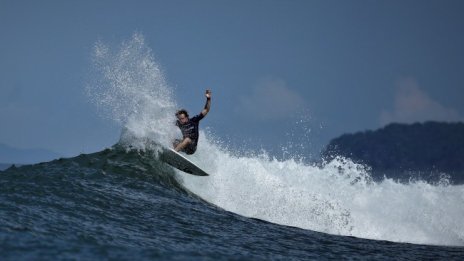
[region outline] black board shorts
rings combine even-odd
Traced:
[[[193,141],[183,149],[181,151],[189,155],[194,154],[197,148],[197,142],[195,141]],[[180,142],[181,144],[182,140],[176,139],[174,143],[176,147]]]

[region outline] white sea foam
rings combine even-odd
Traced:
[[[203,132],[198,151],[191,158],[209,173],[210,177],[200,178],[186,174],[182,174],[184,184],[188,189],[210,202],[226,210],[248,217],[257,218],[279,224],[293,226],[338,235],[346,235],[364,238],[425,244],[448,245],[464,245],[464,186],[452,186],[445,184],[432,185],[422,181],[404,184],[388,179],[381,182],[373,182],[363,167],[345,159],[337,159],[327,164],[323,168],[303,164],[293,160],[281,161],[271,159],[264,155],[249,157],[237,157],[222,149],[206,138]]]
[[[445,184],[432,185],[420,181],[408,184],[403,184],[388,179],[381,182],[373,182],[364,168],[348,160],[339,158],[321,167],[310,166],[294,160],[277,161],[264,154],[252,156],[236,156],[227,149],[213,141],[212,136],[201,131],[198,151],[189,158],[212,175],[208,177],[198,177],[178,172],[187,188],[209,202],[229,211],[248,217],[257,218],[279,224],[293,226],[332,234],[401,242],[446,245],[464,245],[464,186],[453,186]],[[173,115],[176,107],[172,97],[172,89],[166,84],[163,75],[150,50],[145,44],[142,36],[136,33],[129,42],[123,43],[118,52],[112,52],[105,44],[97,43],[95,47],[95,63],[102,77],[88,88],[89,93],[94,101],[112,118],[118,122],[131,133],[129,143],[136,147],[141,147],[140,140],[151,139],[166,145],[178,131],[173,125]]]

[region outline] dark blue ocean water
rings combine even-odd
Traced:
[[[304,229],[280,225],[252,218],[248,218],[226,211],[203,200],[185,188],[174,170],[154,158],[150,152],[128,151],[115,147],[97,153],[32,165],[10,168],[0,173],[0,251],[2,260],[60,260],[64,259],[95,260],[117,259],[126,260],[297,260],[320,259],[425,259],[464,260],[464,247],[422,245],[363,239],[346,236],[331,235]]]

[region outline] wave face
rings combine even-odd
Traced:
[[[16,168],[12,168],[0,173],[0,231],[2,260],[45,259],[86,259],[187,260],[198,259],[207,260],[230,259],[275,260],[346,258],[436,258],[457,259],[464,255],[464,248],[458,247],[415,245],[333,235],[276,224],[292,222],[301,227],[307,225],[317,229],[323,226],[328,232],[336,226],[339,234],[357,219],[348,205],[342,209],[338,198],[328,197],[328,193],[306,192],[301,189],[306,183],[300,182],[301,186],[285,187],[288,183],[265,169],[287,169],[279,167],[290,163],[266,162],[259,159],[235,158],[208,177],[190,180],[193,176],[179,172],[157,160],[155,150],[129,150],[120,144],[97,153]],[[250,171],[239,170],[230,164],[240,164],[243,168],[248,165]],[[221,159],[208,168],[210,172],[223,163]],[[255,182],[245,177],[252,170]],[[365,222],[365,230],[376,225]],[[254,197],[244,192],[253,188]],[[231,196],[226,196],[233,187],[236,193]],[[263,169],[256,172],[255,164]],[[382,218],[384,225],[391,223]],[[265,222],[259,219],[267,219],[273,223]],[[403,223],[405,229],[412,225]],[[248,218],[241,215],[253,216],[258,218]],[[238,200],[242,205],[236,206]]]
[[[295,160],[278,161],[264,154],[243,156],[232,152],[211,134],[202,131],[198,151],[189,158],[209,173],[210,177],[196,177],[173,169],[157,159],[157,144],[167,146],[178,131],[171,124],[176,106],[172,93],[142,36],[137,33],[115,52],[100,42],[96,44],[94,60],[101,77],[88,85],[87,90],[103,114],[119,122],[124,130],[119,143],[111,148],[97,153],[17,168],[12,168],[0,173],[0,252],[8,259],[49,259],[58,257],[62,259],[186,259],[250,259],[257,260],[349,257],[354,258],[458,258],[464,256],[464,228],[461,219],[464,214],[464,186],[452,186],[444,180],[436,184],[421,182],[399,183],[392,180],[373,181],[365,168],[341,157],[318,168]]]

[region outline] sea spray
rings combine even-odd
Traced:
[[[121,143],[127,144],[140,149],[144,148],[148,139],[167,146],[178,132],[173,123],[176,105],[173,99],[173,91],[167,84],[159,64],[155,60],[151,50],[145,43],[143,35],[135,33],[129,41],[124,41],[117,51],[113,51],[109,46],[101,42],[97,42],[94,47],[93,57],[94,67],[97,73],[86,89],[90,98],[97,106],[103,115],[112,119],[121,125],[123,131],[121,137]]]

